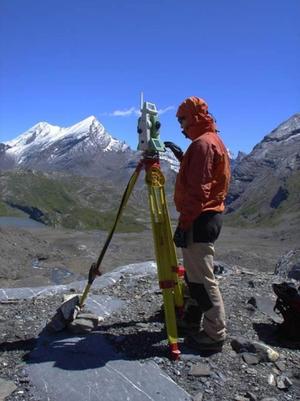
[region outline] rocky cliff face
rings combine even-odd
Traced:
[[[269,223],[282,222],[283,218],[283,214],[288,215],[290,220],[294,218],[299,218],[298,207],[300,199],[299,197],[300,167],[300,114],[296,114],[272,131],[269,135],[265,136],[261,142],[255,146],[250,154],[241,158],[241,160],[236,162],[233,172],[232,182],[229,196],[228,197],[228,213],[233,218],[238,218],[248,222],[264,222]]]
[[[10,169],[14,167],[15,166],[15,162],[14,158],[9,155],[7,151],[9,150],[10,146],[6,144],[2,143],[0,143],[0,169]]]

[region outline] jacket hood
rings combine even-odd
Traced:
[[[195,139],[206,132],[216,132],[216,126],[213,117],[209,114],[208,110],[208,106],[204,99],[192,96],[183,101],[178,108],[176,115],[178,119],[183,118],[186,120],[186,126],[185,131],[187,135],[191,140]]]

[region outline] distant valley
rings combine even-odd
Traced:
[[[123,192],[141,156],[140,152],[134,151],[125,143],[113,138],[96,118],[92,116],[68,128],[62,128],[43,122],[36,125],[15,139],[5,144],[0,144],[0,216],[26,216],[50,226],[77,229],[109,229],[115,216]],[[143,230],[149,223],[149,217],[146,209],[147,199],[142,172],[118,228],[118,230],[127,232]],[[179,164],[169,150],[162,156],[161,164],[168,182],[169,194],[174,181]]]
[[[133,150],[125,143],[113,138],[96,118],[92,116],[69,128],[60,128],[44,122],[36,125],[14,140],[0,145],[0,216],[28,216],[47,225],[77,229],[109,229],[119,204],[124,189],[140,157],[139,153]],[[257,226],[255,225],[298,227],[300,220],[300,114],[296,114],[276,128],[261,141],[248,155],[240,154],[233,162],[232,180],[227,203],[226,223],[233,226]],[[149,225],[146,190],[144,180],[140,178],[125,213],[119,229],[123,231],[139,231]],[[172,217],[177,218],[172,201],[173,188],[178,164],[172,153],[162,154],[162,168],[167,180],[166,188]]]

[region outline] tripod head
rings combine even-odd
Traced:
[[[137,131],[139,135],[139,140],[138,149],[151,154],[159,152],[165,152],[166,150],[163,142],[160,138],[159,130],[161,125],[158,116],[158,112],[155,104],[148,102],[144,102],[141,95],[141,115],[138,120],[138,124]]]

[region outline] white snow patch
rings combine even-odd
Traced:
[[[113,138],[107,133],[103,125],[97,120],[95,116],[91,116],[69,127],[61,127],[52,125],[45,122],[41,122],[35,125],[27,131],[18,136],[16,139],[4,143],[10,146],[6,153],[16,157],[18,164],[21,164],[27,156],[35,152],[39,152],[45,150],[54,143],[65,138],[80,140],[84,136],[95,138],[91,140],[109,144],[102,150],[107,151],[124,151],[130,146]],[[54,152],[49,156],[52,160],[55,156],[55,152],[60,149],[56,146]]]

